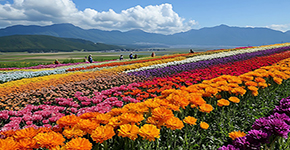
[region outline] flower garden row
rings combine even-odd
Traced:
[[[130,98],[131,101],[139,101],[147,98],[151,98],[161,93],[160,91],[174,87],[179,87],[185,84],[189,85],[198,82],[202,79],[210,79],[218,76],[222,74],[239,75],[241,74],[263,66],[272,64],[282,59],[289,57],[289,52],[285,52],[263,57],[258,57],[256,56],[264,55],[268,53],[280,52],[286,50],[282,48],[273,49],[249,53],[240,54],[235,56],[225,57],[213,59],[206,61],[201,61],[194,63],[189,63],[194,66],[192,72],[184,72],[169,78],[158,78],[145,82],[145,78],[142,76],[128,76],[124,74],[113,75],[105,78],[104,75],[94,80],[87,80],[79,82],[58,85],[57,87],[45,88],[33,91],[29,91],[29,88],[33,88],[40,87],[35,83],[24,85],[22,89],[27,91],[17,93],[12,91],[13,89],[22,90],[19,86],[12,88],[5,88],[5,92],[3,89],[3,93],[10,93],[10,95],[2,99],[2,103],[0,105],[6,109],[13,108],[17,110],[21,107],[25,106],[25,104],[42,103],[46,101],[53,103],[55,98],[60,97],[66,98],[67,97],[73,98],[76,91],[80,91],[86,95],[94,93],[94,90],[102,90],[111,87],[116,87],[110,90],[103,91],[103,97],[119,97],[121,96],[127,99],[128,92],[124,93],[128,88],[119,89],[115,86],[120,85],[127,86],[123,84],[128,84],[134,82],[139,82],[138,84],[139,90],[134,90],[130,95],[139,95]],[[164,70],[160,71],[159,75],[165,76],[166,70],[170,70],[173,72],[180,72],[176,69],[184,68],[191,69],[188,64],[183,64],[185,65],[173,66],[164,68]],[[46,84],[44,83],[53,84],[50,80],[46,82],[41,82],[40,86]],[[88,100],[88,104],[83,106],[91,106],[90,101],[92,100]],[[239,60],[248,59],[243,61],[237,61],[237,58],[242,58]],[[223,64],[231,61],[234,64]],[[257,64],[255,66],[249,65],[255,63]],[[142,90],[145,86],[147,90]],[[202,69],[194,69],[197,67]],[[65,81],[63,78],[61,81]],[[114,99],[118,101],[118,98]]]
[[[75,146],[79,144],[86,143],[82,148],[102,147],[104,148],[113,147],[119,144],[123,147],[135,148],[141,145],[151,147],[153,142],[146,143],[147,140],[152,141],[156,138],[160,138],[154,142],[154,147],[159,146],[170,145],[171,140],[182,135],[183,140],[175,140],[174,145],[178,146],[182,145],[188,147],[193,142],[190,137],[195,135],[193,139],[197,141],[195,145],[198,147],[208,134],[201,129],[206,129],[212,132],[212,127],[221,122],[223,127],[228,121],[223,120],[229,113],[222,114],[218,123],[214,123],[214,119],[218,112],[230,111],[225,108],[231,100],[231,111],[243,107],[248,106],[252,103],[245,98],[256,96],[260,93],[268,94],[268,90],[272,90],[271,86],[276,87],[289,77],[289,60],[279,61],[289,57],[289,52],[284,49],[278,53],[270,55],[272,53],[264,54],[270,56],[257,55],[248,59],[241,60],[229,58],[223,64],[205,63],[198,68],[193,68],[172,76],[167,73],[167,77],[159,78],[154,78],[150,75],[151,80],[147,81],[144,76],[137,77],[120,74],[129,78],[133,77],[137,79],[119,87],[110,86],[114,88],[107,87],[102,91],[95,91],[84,84],[80,83],[81,88],[70,93],[70,89],[66,85],[62,86],[51,87],[47,89],[54,93],[55,97],[49,98],[41,94],[29,96],[39,100],[38,103],[46,104],[36,106],[21,104],[25,108],[20,111],[11,111],[7,110],[1,111],[0,117],[3,125],[2,134],[5,139],[0,141],[5,145],[10,142],[10,146],[17,146],[23,148],[59,148],[66,143],[63,147]],[[236,129],[244,129],[239,127],[234,127],[231,125],[227,131],[219,130],[223,132],[218,134],[224,135]],[[53,127],[52,129],[46,128],[35,129],[30,127],[37,127],[35,126]],[[214,69],[218,71],[217,73],[210,73],[207,68]],[[24,127],[27,129],[17,131],[9,129],[16,129]],[[100,74],[100,78],[95,79],[105,80],[106,78]],[[237,70],[232,74],[237,76],[230,76],[231,70]],[[200,124],[200,128],[192,125],[197,123]],[[86,83],[99,83],[92,80]],[[237,67],[242,67],[241,71],[238,71]],[[252,63],[257,64],[257,67],[253,67]],[[281,61],[277,64],[273,65],[271,64]],[[144,143],[140,145],[137,141]],[[20,93],[26,94],[22,90]],[[76,116],[68,114],[78,114]],[[60,95],[61,91],[65,94]],[[144,81],[140,83],[139,79]],[[163,138],[170,137],[166,140]],[[113,78],[110,82],[114,82]],[[13,98],[5,100],[13,100]],[[171,66],[177,68],[181,67]]]

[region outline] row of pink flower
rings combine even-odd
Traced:
[[[85,96],[84,97],[82,92],[75,92],[75,98],[79,102],[73,101],[73,98],[56,98],[54,104],[47,102],[43,105],[35,106],[31,105],[27,105],[23,110],[17,111],[11,111],[5,110],[0,112],[0,119],[2,128],[0,129],[3,131],[14,129],[19,129],[23,127],[24,128],[32,126],[41,126],[50,127],[55,124],[58,119],[66,115],[75,114],[80,115],[89,112],[96,112],[105,113],[110,111],[114,107],[122,107],[124,102],[134,103],[141,102],[137,100],[128,96],[124,97],[120,101],[118,97],[110,97],[111,94],[118,96],[124,91],[136,89],[138,85],[136,82],[127,86],[123,85],[124,86],[117,87],[99,92],[94,92],[94,96],[91,97]]]

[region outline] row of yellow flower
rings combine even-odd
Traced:
[[[225,75],[193,85],[179,89],[172,89],[163,91],[161,96],[138,103],[131,103],[126,105],[122,108],[115,108],[110,112],[105,114],[95,113],[87,113],[80,116],[71,115],[65,116],[57,121],[59,128],[53,130],[45,128],[37,129],[31,128],[15,131],[10,131],[2,133],[7,139],[0,139],[0,148],[9,149],[14,149],[19,148],[26,149],[33,148],[68,149],[91,149],[93,145],[88,139],[83,137],[88,134],[97,143],[102,143],[107,140],[112,138],[116,135],[122,137],[127,137],[133,140],[140,136],[147,140],[152,141],[160,137],[160,128],[163,126],[172,130],[181,129],[184,127],[184,123],[191,125],[199,124],[202,129],[206,129],[210,126],[205,122],[200,121],[192,116],[188,116],[182,119],[175,117],[173,111],[180,111],[180,108],[184,109],[189,106],[202,112],[209,113],[215,108],[204,100],[204,97],[216,97],[219,99],[217,102],[218,107],[226,106],[230,105],[230,102],[239,103],[238,95],[243,96],[246,92],[250,92],[253,96],[257,96],[259,88],[264,88],[270,85],[267,81],[272,79],[278,84],[282,84],[282,81],[290,78],[290,58],[271,66],[267,66],[239,76],[235,76]],[[222,97],[221,93],[226,91],[232,95],[228,98]],[[64,143],[65,139],[72,139],[65,144]]]

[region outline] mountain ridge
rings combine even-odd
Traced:
[[[75,26],[71,24],[66,23],[64,24],[55,24],[48,26],[38,26],[34,25],[28,26],[19,25],[7,27],[0,30],[0,37],[5,36],[18,34],[23,35],[47,35],[64,38],[75,38],[87,40],[97,43],[103,43],[117,45],[131,45],[140,46],[140,43],[152,43],[152,45],[163,45],[167,46],[178,45],[215,45],[238,46],[245,46],[249,45],[251,46],[271,44],[279,43],[284,42],[290,42],[290,31],[284,32],[279,31],[266,28],[238,27],[232,27],[222,24],[218,26],[201,28],[202,29],[192,29],[186,32],[177,33],[170,35],[166,35],[155,33],[149,33],[139,29],[132,30],[124,32],[116,30],[111,31],[107,31],[96,29],[83,29],[79,27]]]

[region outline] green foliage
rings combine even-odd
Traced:
[[[50,63],[46,63],[40,62],[42,63],[32,62],[0,62],[0,68],[17,68],[28,67],[40,65],[46,65]]]
[[[96,51],[105,50],[120,49],[121,47],[113,45],[109,45],[100,43],[94,43],[90,41],[79,39],[66,38],[62,38],[44,35],[12,35],[14,36],[10,36],[0,37],[0,52],[27,52],[31,53],[52,52],[70,52],[75,50],[80,51],[84,50],[89,51]]]

